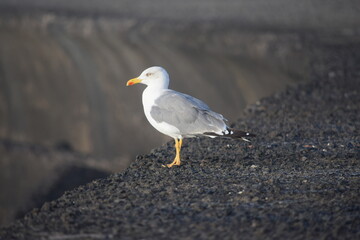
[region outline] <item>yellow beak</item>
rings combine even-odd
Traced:
[[[126,86],[130,86],[141,82],[143,80],[141,80],[137,78],[132,78],[134,79],[130,79],[127,83]]]

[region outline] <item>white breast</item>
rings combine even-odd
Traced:
[[[150,88],[152,87],[147,87],[144,91],[142,95],[142,100],[145,116],[152,126],[160,132],[173,138],[182,138],[178,129],[175,127],[164,122],[160,122],[160,123],[157,122],[152,118],[150,113],[151,109],[155,104],[155,100],[161,95],[162,91],[165,91],[162,89],[157,90]]]

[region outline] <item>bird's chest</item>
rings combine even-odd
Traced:
[[[156,104],[156,98],[162,93],[147,92],[146,90],[143,92],[142,101],[145,115],[150,124],[156,129],[160,132],[166,135],[170,136],[174,138],[179,138],[181,137],[178,129],[175,127],[164,122],[157,122],[151,115],[151,111],[152,107]]]
[[[145,89],[142,96],[142,105],[143,103],[144,112],[148,120],[152,119],[150,114],[151,110],[155,103],[155,99],[159,96],[159,93],[155,93],[151,91],[148,91],[148,89]]]

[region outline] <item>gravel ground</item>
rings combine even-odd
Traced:
[[[164,168],[162,164],[171,162],[174,155],[173,141],[145,155],[138,157],[125,172],[97,180],[66,193],[56,201],[46,203],[39,209],[34,209],[22,219],[0,230],[0,239],[222,239],[360,239],[360,139],[359,135],[360,123],[360,51],[358,46],[333,46],[314,48],[313,81],[305,85],[289,89],[279,94],[262,100],[258,104],[248,107],[242,118],[234,126],[256,133],[258,137],[249,143],[226,139],[185,139],[182,154],[184,162],[180,167]]]

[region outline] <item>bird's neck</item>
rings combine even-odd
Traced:
[[[143,95],[142,95],[144,107],[146,106],[144,105],[151,105],[159,95],[161,95],[162,92],[167,90],[168,88],[169,82],[168,78],[164,79],[162,80],[164,81],[155,81],[151,83],[153,84],[148,85],[144,91],[143,90]]]
[[[155,85],[149,85],[151,86],[147,86],[143,92],[143,99],[144,97],[148,99],[155,98],[159,95],[165,90],[169,88],[167,86]]]
[[[155,91],[159,90],[168,89],[169,83],[169,81],[155,81],[157,82],[152,82],[152,84],[147,86],[146,90],[147,89],[149,91]]]

